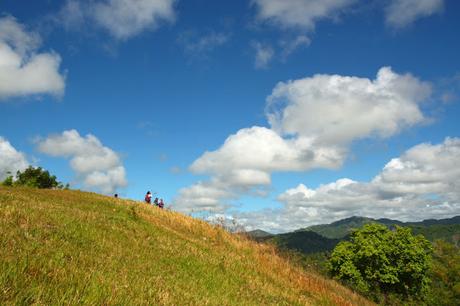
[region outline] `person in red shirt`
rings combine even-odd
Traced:
[[[151,204],[151,201],[152,195],[150,191],[148,191],[145,196],[145,201],[147,204]]]

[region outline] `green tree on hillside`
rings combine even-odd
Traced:
[[[14,181],[13,179],[13,175],[12,177],[11,172],[8,171],[7,174],[8,175],[5,179],[1,184],[1,185],[9,187],[13,186]]]
[[[452,244],[438,239],[434,244],[433,266],[431,280],[432,278],[430,304],[435,305],[458,305],[460,302],[460,249]]]
[[[11,175],[6,178],[2,183],[2,185],[7,186],[25,186],[37,188],[51,189],[52,188],[69,188],[68,184],[64,187],[61,182],[58,182],[56,176],[52,175],[46,170],[40,167],[35,168],[30,166],[22,172],[21,171],[17,171],[15,178]]]
[[[397,227],[393,231],[381,224],[367,224],[361,229],[353,232],[349,241],[344,241],[338,244],[331,255],[328,264],[328,269],[334,277],[345,282],[361,292],[376,299],[383,295],[386,297],[397,294],[398,298],[424,300],[428,291],[432,246],[423,236],[413,236],[409,228]]]

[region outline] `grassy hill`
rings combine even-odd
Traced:
[[[314,274],[309,274],[278,256],[272,246],[262,245],[240,236],[233,235],[220,228],[180,214],[151,207],[139,202],[116,199],[95,194],[68,190],[45,190],[14,188],[0,188],[0,305],[35,304],[39,305],[62,304],[126,305],[131,304],[174,305],[366,305],[371,303],[336,283]]]

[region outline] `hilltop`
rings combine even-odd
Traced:
[[[178,213],[160,209],[138,202],[112,198],[86,192],[67,190],[44,190],[21,188],[0,188],[0,304],[86,304],[111,305],[115,304],[196,305],[369,305],[368,301],[335,282],[305,271],[277,255],[274,247],[253,242],[242,236],[231,234],[220,228]]]

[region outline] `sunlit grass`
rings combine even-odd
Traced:
[[[288,261],[278,256],[273,247],[256,243],[240,236],[231,234],[220,228],[178,213],[160,209],[137,202],[118,199],[77,191],[0,188],[0,304],[68,304],[121,305],[136,304],[171,305],[366,305],[371,303],[336,283],[314,274],[308,274]]]

